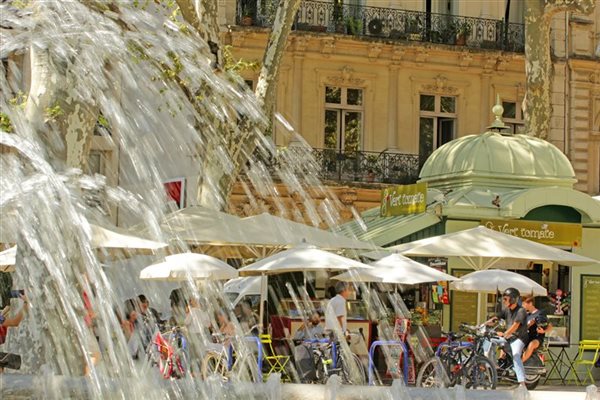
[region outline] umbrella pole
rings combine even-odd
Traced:
[[[263,333],[265,332],[264,320],[265,314],[265,303],[267,300],[267,294],[266,296],[267,288],[267,279],[268,279],[266,275],[262,275],[261,278],[260,301],[259,312],[259,316],[260,332]]]

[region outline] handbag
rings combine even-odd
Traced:
[[[18,370],[21,366],[21,356],[17,354],[10,353],[0,352],[0,368],[6,368]]]

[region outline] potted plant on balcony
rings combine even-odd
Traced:
[[[252,26],[254,21],[253,20],[253,11],[251,7],[250,6],[244,6],[242,10],[241,26]]]
[[[421,32],[422,34],[422,23],[420,17],[417,15],[413,16],[409,16],[405,23],[405,28],[408,35],[409,40],[416,40],[418,41],[422,39]]]
[[[362,32],[363,24],[361,20],[357,18],[352,17],[348,17],[346,20],[347,33],[356,36],[361,34]]]
[[[471,35],[472,29],[471,25],[466,21],[464,21],[458,25],[457,33],[456,44],[462,46],[466,45],[467,38]]]

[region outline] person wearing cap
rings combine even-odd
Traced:
[[[515,288],[508,288],[502,293],[503,308],[497,313],[495,317],[487,321],[488,324],[494,322],[499,318],[506,321],[507,330],[503,332],[498,332],[499,339],[493,339],[493,341],[504,347],[504,351],[512,354],[514,370],[519,384],[525,386],[525,375],[522,357],[522,353],[528,338],[527,321],[527,314],[524,308],[519,305],[520,292]]]

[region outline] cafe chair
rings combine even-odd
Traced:
[[[589,378],[591,384],[595,384],[595,380],[593,376],[592,371],[600,356],[600,340],[582,340],[579,344],[578,354],[575,360],[573,360],[571,367],[571,374],[577,383],[584,385]],[[577,370],[583,366],[585,377],[584,381],[580,379]],[[585,358],[585,352],[593,352],[593,358]]]
[[[262,375],[266,379],[273,373],[280,373],[283,381],[289,380],[289,375],[286,368],[290,360],[290,356],[286,355],[280,355],[276,354],[273,346],[273,342],[270,334],[260,334],[259,338],[263,346],[264,352],[263,360],[266,361],[268,370]]]

